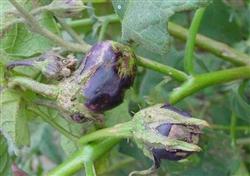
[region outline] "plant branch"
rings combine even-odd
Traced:
[[[25,77],[18,76],[14,77],[9,80],[8,87],[12,87],[19,86],[30,89],[31,90],[44,96],[46,96],[52,98],[57,98],[57,96],[59,92],[59,87],[55,85],[50,85],[41,83],[34,80],[26,77]]]
[[[95,21],[91,18],[85,18],[87,19],[76,20],[69,22],[69,25],[74,28],[75,27],[90,25],[94,24]],[[112,15],[101,16],[96,18],[100,21],[103,21],[108,20],[110,24],[111,23],[118,22],[120,21],[119,17],[115,14],[110,14]]]
[[[96,173],[93,161],[86,161],[88,162],[84,162],[85,172],[85,176],[96,176]]]
[[[43,36],[49,39],[59,45],[72,51],[81,52],[85,52],[89,50],[90,49],[90,45],[86,44],[78,44],[67,42],[66,42],[61,38],[55,34],[45,28],[41,27],[40,25],[35,18],[26,11],[20,4],[15,1],[17,0],[9,0],[10,3],[18,10],[20,14],[26,21],[29,25],[31,29]]]
[[[131,135],[131,130],[133,127],[131,120],[130,122],[129,122],[118,124],[112,127],[108,128],[101,129],[99,130],[85,135],[79,139],[79,144],[81,145],[86,144],[93,141],[104,138],[110,137],[115,138],[119,138],[130,137]]]
[[[87,44],[80,38],[82,37],[78,35],[62,18],[58,17],[55,16],[57,20],[64,29],[72,38],[73,39],[80,44],[85,45]]]
[[[190,27],[188,32],[188,36],[186,44],[185,54],[184,57],[184,67],[187,72],[191,74],[195,73],[194,72],[194,55],[193,57],[195,43],[196,35],[199,29],[200,24],[206,8],[204,7],[197,10],[196,11],[194,16]]]
[[[236,133],[237,119],[236,115],[233,113],[231,115],[230,133],[231,141],[232,146],[235,147],[236,145]]]
[[[103,22],[103,24],[102,24],[98,38],[98,42],[102,41],[103,40],[108,27],[109,21],[109,19],[105,19]]]
[[[212,39],[200,34],[197,34],[196,37],[195,43],[198,47],[210,52],[216,55],[220,58],[233,64],[238,66],[243,65],[250,65],[250,56],[244,53],[238,51],[224,43]],[[172,22],[168,22],[168,29],[170,34],[177,38],[185,41],[188,37],[188,30],[185,28],[179,25]],[[75,27],[89,25],[93,24],[94,22],[92,19],[88,18],[86,19],[76,20],[69,22],[70,27]],[[111,19],[110,20],[110,23],[118,22],[120,21],[119,17],[115,14],[111,14],[113,15],[109,15],[98,17],[98,19],[103,20],[107,18]]]
[[[117,144],[121,140],[114,138],[106,139],[99,143],[95,145],[87,145],[82,147],[77,151],[73,153],[70,157],[61,164],[52,170],[46,175],[48,176],[71,176],[81,169],[83,168],[85,162],[93,162],[98,158],[103,155],[110,150],[113,146]]]
[[[188,79],[188,75],[181,71],[169,66],[156,62],[152,60],[148,59],[138,56],[137,57],[136,61],[137,65],[153,70],[163,74],[168,75],[179,81],[184,81]]]
[[[238,66],[243,65],[250,65],[250,56],[249,56],[246,54],[238,51],[224,43],[220,42],[217,41],[200,34],[198,34],[197,33],[195,42],[198,47],[210,52],[222,59],[231,63]],[[181,26],[171,22],[168,23],[168,28],[171,35],[182,40],[187,40],[188,36],[188,30],[182,27]]]
[[[244,66],[240,67],[229,69],[202,74],[198,76],[194,76],[190,78],[183,84],[177,89],[173,91],[170,95],[170,101],[171,103],[175,103],[190,95],[191,95],[200,90],[207,87],[214,85],[228,82],[239,79],[249,79],[250,77],[250,66]]]

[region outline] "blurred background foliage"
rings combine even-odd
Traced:
[[[181,108],[192,113],[194,117],[205,119],[211,124],[211,129],[205,131],[201,141],[203,151],[179,162],[164,161],[159,171],[159,175],[172,176],[229,176],[250,176],[250,81],[236,81],[235,82],[207,88],[194,95],[188,97],[176,105]],[[82,125],[72,124],[58,116],[57,112],[44,108],[29,105],[23,115],[28,119],[26,124],[17,124],[13,133],[17,134],[28,126],[29,132],[23,135],[30,136],[30,146],[23,147],[9,146],[11,156],[7,156],[6,141],[2,135],[0,137],[1,149],[0,170],[0,175],[10,175],[11,158],[21,168],[31,175],[42,175],[65,159],[76,147],[69,140],[39,118],[42,114],[53,119],[77,136],[87,130],[94,130],[99,127],[91,124]],[[219,41],[223,42],[240,51],[250,54],[250,2],[242,0],[215,0],[207,8],[201,25],[199,33]],[[126,95],[126,99],[123,104],[112,110],[105,113],[105,125],[109,126],[129,120],[134,113],[146,106],[161,102],[167,102],[169,93],[180,84],[161,74],[140,67],[134,86]],[[0,77],[6,74],[4,66],[6,60],[26,58],[44,52],[53,46],[51,42],[39,35],[30,33],[24,25],[17,25],[8,31],[8,35],[1,38],[1,69]],[[116,175],[123,176],[134,170],[145,169],[151,165],[151,161],[145,157],[132,141],[124,140],[109,153],[96,162],[97,175]],[[183,60],[185,43],[173,37],[170,52],[162,56],[139,47],[135,48],[137,54],[181,70],[183,70]],[[196,49],[195,56],[197,60],[195,68],[198,74],[228,68],[229,64],[217,58],[217,56],[200,49]],[[84,10],[81,18],[93,18],[114,13],[112,3],[105,0],[95,0],[87,4],[94,9]],[[88,43],[93,44],[97,42],[102,22],[96,20],[93,24],[73,27],[75,31]],[[59,33],[67,40],[72,39],[57,26],[50,13],[41,16],[40,23],[54,32]],[[188,29],[195,11],[178,13],[171,17],[170,21],[174,22]],[[104,39],[121,41],[121,24],[117,22],[108,24]],[[24,102],[38,98],[32,92],[26,91],[7,95],[6,100],[14,104],[20,101]],[[40,74],[31,69],[16,69],[15,75],[26,75],[39,80],[45,80]],[[48,4],[50,0],[38,0],[38,4]],[[29,142],[22,139],[17,146],[25,144]],[[26,101],[18,96],[24,94],[22,97],[28,97]],[[85,57],[79,53],[78,59]],[[12,111],[19,111],[17,108]],[[0,12],[0,17],[4,14]],[[78,174],[83,175],[83,172]]]

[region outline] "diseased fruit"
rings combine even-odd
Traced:
[[[185,142],[194,144],[198,144],[200,132],[200,128],[198,126],[192,125],[173,124],[169,123],[164,123],[156,127],[156,129],[161,135],[174,139],[180,140]],[[164,148],[153,148],[152,151],[154,158],[155,162],[155,166],[159,168],[161,159],[175,160],[180,160],[185,158],[192,154],[193,152],[181,150],[180,149],[168,150]],[[180,110],[168,104],[165,104],[162,108],[168,109],[173,111],[182,115],[183,118],[189,118],[192,116],[188,113]]]
[[[118,105],[123,101],[125,90],[127,90],[133,83],[136,71],[135,56],[129,47],[122,45],[112,41],[105,41],[94,45],[86,56],[85,59],[80,67],[80,74],[83,74],[92,70],[96,71],[90,76],[83,89],[83,93],[85,98],[85,104],[88,109],[95,112],[101,112],[112,108]]]

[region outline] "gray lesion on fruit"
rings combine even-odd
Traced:
[[[88,72],[84,74],[82,74],[80,78],[78,74],[75,74],[59,83],[59,87],[63,87],[62,88],[59,93],[57,99],[57,104],[60,108],[63,113],[68,115],[69,116],[73,116],[76,114],[81,115],[86,118],[89,119],[93,120],[96,115],[92,112],[87,109],[84,105],[84,101],[85,97],[83,96],[82,91],[83,87],[86,82],[95,71],[93,68],[92,72]]]

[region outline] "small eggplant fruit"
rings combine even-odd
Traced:
[[[18,66],[25,66],[32,67],[36,69],[41,71],[42,74],[46,77],[50,79],[56,79],[58,80],[67,77],[69,77],[74,70],[75,70],[77,61],[76,59],[71,57],[69,58],[64,58],[52,51],[50,51],[40,56],[35,59],[27,59],[23,60],[13,61],[7,64],[7,68],[9,69],[13,69]]]
[[[193,125],[176,124],[168,123],[164,123],[162,124],[161,124],[155,128],[160,134],[169,138],[180,140],[189,143],[194,144],[198,144],[199,139],[201,132],[199,126]],[[152,149],[152,152],[154,157],[155,165],[158,168],[160,166],[160,162],[162,159],[173,160],[180,160],[185,158],[192,154],[194,152],[177,149],[169,149],[158,147],[160,148],[156,147]],[[168,109],[172,111],[181,115],[181,117],[186,118],[191,118],[191,115],[188,113],[180,110],[168,104],[165,104],[162,108]]]
[[[85,98],[85,106],[90,110],[94,112],[100,112],[108,110],[120,104],[123,100],[125,91],[132,85],[136,74],[135,56],[130,48],[115,42],[111,41],[106,41],[94,45],[86,56],[84,61],[80,67],[80,74],[83,74],[92,70],[94,70],[94,74],[90,76],[83,88],[83,94]]]

